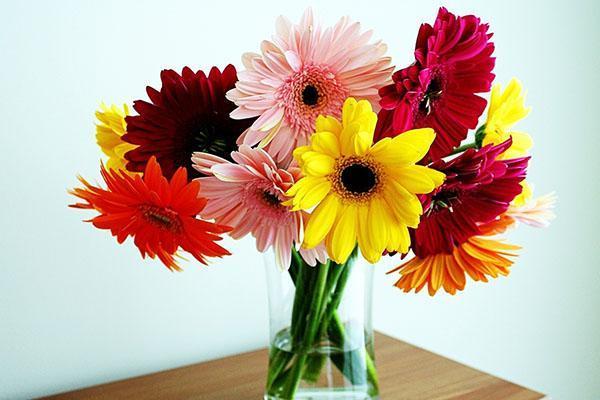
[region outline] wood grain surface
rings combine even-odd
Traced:
[[[544,395],[479,371],[403,342],[378,333],[375,340],[377,369],[379,373],[382,400],[448,400],[452,399],[473,400],[534,400],[543,399]],[[82,389],[44,398],[57,400],[82,399],[134,399],[138,400],[171,399],[240,400],[257,400],[262,399],[267,363],[267,349],[263,349],[251,352],[134,378]]]

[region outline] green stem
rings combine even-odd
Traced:
[[[269,391],[274,385],[274,383],[279,375],[280,375],[292,357],[292,353],[285,352],[273,347],[272,351],[272,356],[270,357],[269,364],[267,380],[267,387]]]
[[[300,328],[301,328],[302,324],[299,320],[305,307],[306,299],[304,295],[306,277],[305,276],[307,272],[305,267],[298,263],[297,271],[295,275],[295,280],[296,290],[292,312],[291,327],[291,331],[292,337],[296,337]],[[292,255],[293,265],[294,263],[294,259],[297,254],[294,250]],[[294,280],[294,276],[292,276],[292,280]]]
[[[458,147],[451,152],[451,156],[452,155],[464,152],[466,150],[472,148],[476,148],[478,147],[476,142],[474,142],[472,143],[465,144],[463,145]]]
[[[286,385],[284,389],[283,398],[288,399],[293,399],[295,393],[298,387],[301,378],[308,354],[308,352],[311,348],[319,325],[319,319],[323,305],[323,296],[325,291],[330,262],[325,264],[318,266],[319,271],[317,276],[311,301],[313,307],[308,316],[308,326],[302,338],[301,347],[291,371]]]
[[[329,335],[332,340],[337,340],[336,345],[343,349],[347,338],[344,325],[336,310],[334,311],[329,329]],[[365,361],[367,372],[367,380],[373,384],[373,393],[378,393],[379,384],[378,381],[378,377],[374,362],[367,350],[365,353]],[[343,359],[340,360],[332,359],[338,368],[349,378],[351,382],[356,383],[355,379],[357,378],[353,373],[345,368]]]
[[[350,275],[350,273],[353,268],[355,254],[353,254],[350,259],[344,264],[339,266],[340,271],[339,279],[336,283],[335,290],[332,294],[331,299],[327,307],[327,317],[325,322],[328,323],[328,319],[332,317],[334,312],[337,310],[342,300],[343,294]]]
[[[329,306],[334,295],[337,290],[338,282],[339,279],[345,269],[345,265],[340,265],[332,261],[331,261],[322,303],[320,307],[320,315],[318,316],[319,328],[315,337],[314,342],[315,346],[324,337],[327,331],[325,327],[330,317],[330,313]],[[327,357],[326,355],[320,353],[310,354],[307,360],[305,369],[303,374],[302,379],[308,382],[316,382],[319,378]]]

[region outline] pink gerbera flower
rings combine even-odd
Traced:
[[[434,25],[423,24],[418,34],[415,51],[415,62],[410,66],[393,73],[393,83],[380,90],[382,110],[378,119],[376,139],[396,135],[414,128],[429,127],[435,130],[436,138],[430,149],[429,155],[434,160],[448,155],[467,135],[468,129],[476,128],[478,119],[486,107],[486,100],[476,94],[489,91],[494,77],[493,71],[495,59],[492,55],[495,45],[490,41],[492,34],[488,32],[489,26],[473,15],[456,16],[441,6]]]
[[[258,251],[263,252],[269,248],[274,247],[277,263],[283,268],[288,268],[290,264],[292,247],[302,243],[307,214],[301,211],[291,211],[291,207],[285,206],[281,202],[288,199],[284,194],[299,178],[300,170],[296,168],[286,170],[279,168],[270,156],[264,150],[241,144],[239,151],[230,153],[234,163],[207,153],[194,153],[192,160],[196,169],[200,172],[210,176],[198,178],[202,182],[199,196],[209,199],[200,216],[206,219],[215,219],[219,223],[233,228],[229,235],[235,239],[239,239],[250,233],[256,238]],[[317,261],[326,262],[327,254],[324,246],[309,250],[299,250],[305,261],[311,265],[315,265]]]
[[[230,114],[232,118],[246,118],[259,117],[241,139],[245,144],[252,145],[269,146],[268,151],[277,161],[289,160],[293,149],[306,143],[308,136],[313,132],[315,119],[319,114],[340,117],[343,102],[348,96],[369,100],[377,110],[378,89],[388,83],[393,69],[390,57],[384,57],[387,47],[381,42],[370,43],[371,31],[361,33],[359,23],[354,23],[344,16],[335,26],[323,30],[315,21],[309,8],[304,14],[299,24],[293,24],[284,17],[279,17],[276,24],[276,34],[272,41],[262,41],[261,54],[246,53],[242,60],[246,70],[240,73],[236,87],[227,93],[227,97],[239,107]]]

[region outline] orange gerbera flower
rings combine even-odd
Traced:
[[[440,252],[421,258],[416,256],[388,273],[399,271],[401,277],[394,285],[406,292],[413,290],[417,293],[427,285],[429,294],[433,296],[442,286],[445,291],[453,295],[458,291],[462,291],[466,283],[466,274],[475,281],[487,282],[489,277],[496,278],[501,275],[505,276],[509,274],[509,267],[513,264],[513,260],[517,255],[516,251],[521,247],[507,243],[502,240],[493,239],[485,237],[506,229],[502,220],[497,220],[482,227],[483,235],[473,236],[469,238],[464,242],[454,247],[451,253]]]
[[[110,230],[119,243],[123,243],[127,237],[132,236],[143,257],[158,258],[171,270],[181,270],[174,258],[179,248],[188,252],[201,263],[206,264],[206,257],[220,257],[231,253],[214,242],[222,239],[220,234],[227,232],[230,228],[201,220],[197,216],[207,203],[206,199],[198,197],[200,183],[196,181],[188,183],[186,168],[180,167],[168,182],[154,156],[147,163],[143,179],[140,175],[130,176],[121,171],[106,169],[103,164],[100,171],[108,189],[93,186],[81,177],[78,178],[84,186],[68,191],[85,202],[69,205],[75,208],[94,209],[101,214],[88,221],[98,228]]]

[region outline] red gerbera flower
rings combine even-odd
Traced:
[[[478,150],[470,149],[450,161],[438,160],[429,166],[447,174],[443,185],[430,194],[422,196],[424,214],[417,229],[411,231],[411,245],[415,256],[387,273],[399,272],[401,276],[394,285],[406,292],[414,290],[418,292],[426,286],[430,295],[434,295],[442,286],[450,295],[464,289],[467,275],[473,280],[487,282],[489,278],[507,275],[519,248],[493,236],[505,229],[505,223],[502,218],[510,203],[522,190],[520,183],[525,177],[528,158],[497,160],[497,156],[510,147],[511,139],[497,146],[489,145]]]
[[[493,221],[508,209],[510,203],[522,190],[520,183],[525,177],[529,157],[497,161],[496,157],[510,147],[511,139],[497,146],[489,145],[477,150],[469,149],[450,161],[438,160],[429,166],[446,174],[446,180],[440,187],[422,198],[424,213],[417,229],[412,231],[412,250],[419,257],[440,253],[452,253],[454,248],[471,237],[482,234],[481,225]]]
[[[425,127],[433,128],[436,132],[436,139],[430,149],[429,155],[434,160],[448,155],[466,136],[469,129],[476,128],[479,117],[486,107],[486,101],[475,93],[488,92],[494,77],[492,71],[496,60],[492,56],[494,46],[490,39],[492,34],[488,32],[489,24],[482,24],[479,18],[472,15],[456,16],[442,7],[433,26],[426,24],[422,25],[417,38],[414,64],[394,73],[393,78],[394,83],[380,89],[382,111],[378,119],[376,139],[389,136],[395,136],[409,129]]]
[[[252,123],[254,119],[240,120],[231,119],[228,114],[235,109],[235,104],[225,98],[225,93],[234,87],[238,78],[234,65],[229,65],[221,72],[214,66],[207,77],[203,71],[194,72],[186,66],[180,75],[173,70],[162,70],[161,75],[162,86],[160,91],[147,86],[147,93],[151,102],[139,100],[134,102],[133,108],[139,115],[126,117],[127,131],[122,140],[140,146],[125,155],[128,170],[142,172],[150,156],[156,156],[167,178],[171,177],[177,168],[185,167],[191,179],[200,175],[192,166],[191,155],[195,152],[207,152],[230,160],[230,153],[237,148],[236,140]]]
[[[151,258],[157,256],[170,270],[181,270],[174,258],[179,248],[188,252],[201,263],[206,264],[206,257],[221,257],[231,253],[214,242],[223,239],[218,235],[230,231],[230,228],[198,219],[197,216],[207,202],[205,198],[198,198],[200,184],[197,180],[188,183],[186,168],[179,168],[169,182],[164,176],[154,156],[147,163],[143,179],[140,175],[131,176],[122,171],[108,170],[102,164],[101,173],[107,186],[107,190],[92,185],[79,176],[84,188],[76,188],[69,192],[86,202],[70,205],[75,208],[94,209],[101,214],[88,221],[98,228],[110,230],[119,243],[123,243],[127,237],[132,236],[144,259],[147,254]]]

